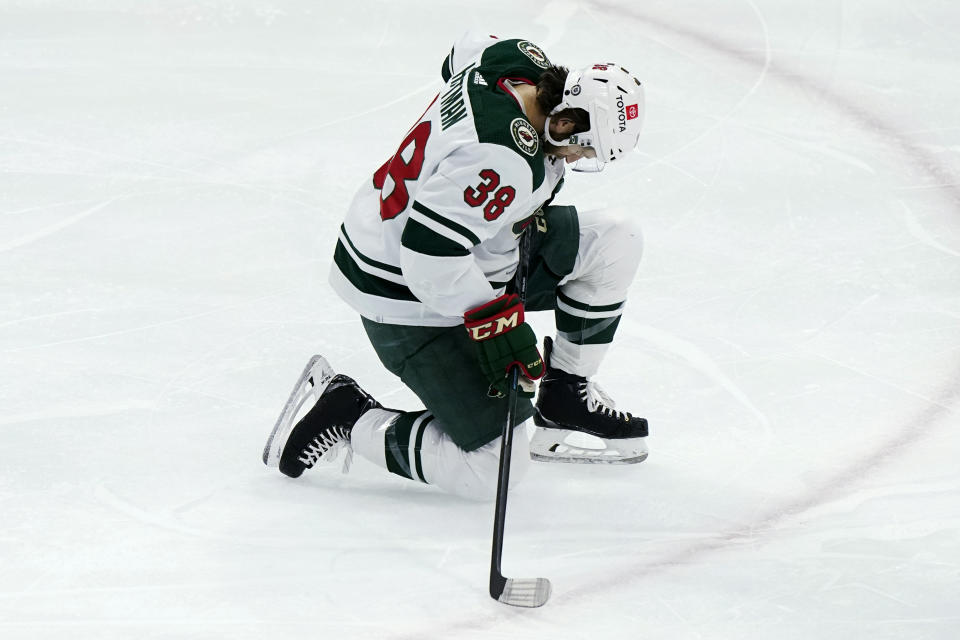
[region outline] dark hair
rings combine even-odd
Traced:
[[[549,114],[562,100],[564,87],[569,70],[565,67],[553,65],[542,72],[538,79],[537,85],[537,102],[539,106],[545,113]]]
[[[561,66],[553,65],[542,72],[538,79],[536,101],[545,114],[550,114],[555,107],[561,103],[563,99],[565,83],[569,72],[568,68]],[[589,130],[589,114],[585,109],[571,108],[560,112],[554,117],[567,118],[573,121],[575,125],[575,133],[580,133]]]

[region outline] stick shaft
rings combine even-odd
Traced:
[[[490,596],[499,600],[504,590],[507,580],[502,574],[501,566],[507,501],[509,485],[510,464],[512,451],[513,432],[515,425],[520,369],[517,365],[510,370],[511,381],[507,396],[507,413],[502,432],[492,547],[490,578]],[[521,235],[517,279],[517,293],[522,303],[525,301],[527,278],[527,266],[530,243],[530,231],[528,226]]]

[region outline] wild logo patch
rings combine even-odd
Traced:
[[[534,156],[537,152],[539,148],[539,138],[537,132],[528,121],[523,118],[516,118],[511,123],[511,134],[515,142],[521,151],[530,156]]]
[[[538,66],[545,69],[549,67],[550,63],[547,57],[541,48],[526,40],[518,42],[517,46],[531,61]]]

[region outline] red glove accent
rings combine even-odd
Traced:
[[[525,322],[523,305],[516,294],[505,294],[481,306],[467,311],[465,315],[465,325],[471,338],[478,342],[498,336],[518,327]]]
[[[520,367],[522,373],[519,394],[523,397],[533,397],[533,383],[523,384],[523,378],[534,380],[543,376],[545,372],[544,364],[537,347],[537,340],[532,328],[524,321],[524,309],[519,297],[515,294],[501,296],[481,306],[466,312],[464,324],[469,336],[476,343],[480,368],[491,382],[491,395],[502,396],[508,391],[508,371],[515,365]]]

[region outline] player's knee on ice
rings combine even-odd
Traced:
[[[467,499],[479,501],[493,501],[496,497],[499,469],[501,437],[477,449],[468,452],[456,446],[447,435],[436,429],[429,429],[425,434],[423,449],[424,472],[427,482],[445,491]],[[529,441],[525,423],[515,428],[514,432],[511,458],[510,483],[512,487],[524,477],[529,467]]]

